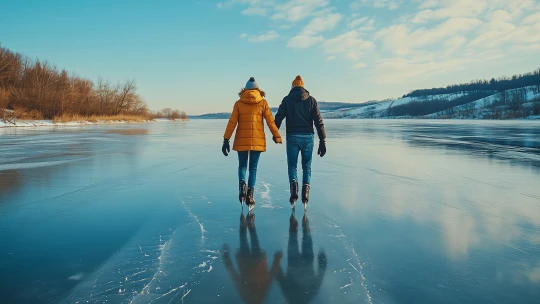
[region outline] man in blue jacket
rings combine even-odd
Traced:
[[[304,87],[304,83],[301,76],[297,76],[292,84],[292,88],[289,93],[283,100],[275,117],[275,123],[279,130],[283,120],[286,119],[286,142],[288,165],[288,173],[291,193],[290,200],[292,208],[298,199],[298,185],[297,170],[298,156],[301,152],[303,174],[302,187],[302,200],[305,209],[309,200],[309,196],[311,175],[311,165],[314,146],[314,130],[313,125],[316,128],[319,140],[318,154],[322,157],[326,154],[326,135],[323,120],[321,116],[317,102]]]

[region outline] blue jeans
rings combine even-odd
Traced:
[[[242,151],[238,153],[238,158],[239,162],[238,173],[239,181],[246,181],[246,174],[248,167],[248,157],[249,159],[249,176],[248,187],[254,188],[256,181],[257,168],[259,160],[261,153],[260,151]]]
[[[299,153],[301,153],[301,157],[303,173],[303,184],[310,184],[311,176],[311,167],[312,157],[314,145],[314,134],[288,134],[286,144],[287,151],[288,169],[289,182],[292,182],[294,180],[298,181],[297,174],[297,166]]]

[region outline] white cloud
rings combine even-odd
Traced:
[[[404,24],[399,24],[397,25],[393,25],[382,29],[375,33],[374,38],[382,41],[383,46],[388,50],[392,51],[395,55],[405,55],[410,54],[412,45],[410,40],[410,29]]]
[[[488,60],[498,60],[504,56],[515,58],[521,54],[532,54],[540,50],[540,1],[533,0],[414,0],[418,10],[412,13],[395,9],[409,2],[402,0],[364,0],[344,1],[352,8],[357,9],[369,7],[383,9],[391,11],[370,10],[375,14],[368,16],[361,9],[355,13],[340,11],[332,5],[330,0],[223,0],[217,6],[223,8],[242,6],[238,12],[244,15],[253,15],[266,17],[269,27],[267,32],[260,35],[241,34],[240,38],[253,42],[262,42],[276,40],[281,36],[276,30],[285,31],[301,24],[302,28],[293,34],[284,46],[295,49],[302,49],[319,46],[328,61],[344,58],[350,60],[350,69],[361,69],[366,68],[372,71],[372,79],[378,83],[392,83],[415,77],[419,78],[470,67],[473,63],[480,65]],[[380,29],[380,24],[375,22],[382,12],[390,21],[387,27]],[[332,30],[338,30],[338,35],[327,36]],[[347,24],[339,24],[345,20]]]
[[[266,8],[256,7],[250,7],[242,11],[242,14],[247,15],[253,15],[266,16],[268,10]]]
[[[271,1],[257,0],[227,0],[229,1],[225,1],[217,3],[217,8],[227,8],[231,7],[236,4],[246,5],[255,6],[266,6],[271,4]]]
[[[512,16],[505,10],[500,9],[490,13],[489,19],[492,21],[499,22],[508,22],[512,21]]]
[[[467,38],[460,36],[454,36],[444,42],[444,52],[446,55],[450,55],[457,51],[459,49],[467,42]]]
[[[304,28],[301,33],[301,35],[314,35],[321,32],[331,30],[335,28],[338,23],[342,20],[343,16],[337,13],[333,13],[323,17],[317,17],[311,20]]]
[[[373,36],[377,39],[381,40],[385,49],[392,51],[396,55],[402,56],[410,54],[416,48],[423,47],[427,45],[431,45],[453,36],[458,33],[466,33],[477,28],[483,23],[479,20],[474,18],[463,18],[451,18],[440,24],[431,28],[420,28],[414,31],[404,24],[400,24],[392,26],[380,30]]]
[[[494,49],[506,46],[521,46],[522,49],[527,49],[527,47],[536,44],[540,42],[540,24],[530,25],[525,25],[518,27],[513,24],[502,22],[492,22],[484,28],[482,33],[469,43],[468,47],[474,47],[478,49]]]
[[[327,54],[338,55],[343,55],[347,58],[351,60],[355,61],[359,60],[364,52],[375,47],[373,42],[362,39],[359,32],[355,30],[350,31],[327,40],[323,44],[323,49]]]
[[[321,43],[325,39],[321,36],[297,35],[289,40],[287,47],[292,48],[308,48],[318,43]]]
[[[356,19],[352,21],[349,22],[348,25],[349,28],[355,28],[361,25],[366,22],[369,18],[370,17],[361,17],[363,18]]]
[[[535,268],[528,270],[528,274],[527,275],[530,281],[534,283],[540,283],[540,262]]]
[[[361,62],[358,63],[354,64],[351,69],[362,69],[368,66],[365,63]]]
[[[439,1],[437,0],[426,0],[417,8],[424,10],[422,9],[427,9],[437,7],[439,5]]]
[[[361,1],[356,1],[354,2],[350,5],[353,10],[355,10],[359,9],[362,5],[369,6],[376,8],[386,8],[390,10],[394,10],[400,7],[402,0],[359,0]]]
[[[467,39],[461,36],[456,36],[454,37],[449,39],[445,41],[444,46],[447,48],[458,48],[465,44],[466,41],[467,43]]]
[[[290,0],[285,3],[275,6],[275,13],[270,19],[277,20],[285,20],[294,23],[305,19],[315,14],[328,6],[330,0]]]
[[[479,27],[483,22],[474,18],[465,18],[459,17],[457,18],[451,18],[444,22],[434,28],[426,29],[419,29],[412,33],[412,42],[419,46],[431,44],[443,40],[453,35],[453,34],[462,32],[467,33]]]
[[[360,31],[367,32],[375,30],[375,25],[374,27],[375,21],[375,17],[370,18],[369,17],[365,17],[351,21],[347,24],[350,29],[355,29]]]
[[[540,52],[540,43],[536,43],[538,44],[524,45],[519,45],[513,46],[510,48],[512,52],[524,53],[533,52]]]
[[[525,18],[522,23],[525,24],[540,24],[540,12],[529,15]]]
[[[446,72],[463,68],[470,60],[461,58],[442,61],[427,61],[418,63],[404,58],[387,58],[389,59],[382,60],[376,63],[374,69],[378,72],[375,78],[375,82],[379,84],[384,84],[399,83],[405,80],[421,76],[425,77],[429,77],[430,74],[436,72]]]
[[[255,35],[249,36],[248,41],[251,42],[257,42],[255,43],[261,42],[265,42],[275,40],[279,38],[280,36],[281,35],[277,32],[273,30],[271,30],[267,32],[267,33],[259,35]],[[245,35],[244,38],[246,37]]]
[[[507,10],[510,15],[515,19],[517,18],[521,18],[521,15],[525,12],[538,12],[540,9],[540,3],[536,0],[514,0],[510,1],[502,0],[491,0],[491,7],[494,9],[503,9]]]
[[[423,10],[417,13],[412,20],[413,23],[425,23],[434,20],[438,20],[447,18],[458,17],[477,17],[486,11],[488,7],[488,0],[476,0],[472,1],[468,0],[454,0],[450,1],[448,0],[444,2],[444,5],[439,8],[434,10],[430,9]]]

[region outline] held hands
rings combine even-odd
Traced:
[[[324,157],[327,151],[326,146],[325,140],[320,140],[318,151],[318,153],[317,154],[321,156],[319,157]]]
[[[230,152],[230,146],[229,141],[228,139],[224,139],[222,149],[222,154],[223,152],[224,156],[228,156],[228,155]]]
[[[277,144],[282,144],[282,139],[280,138],[272,137],[273,141]]]

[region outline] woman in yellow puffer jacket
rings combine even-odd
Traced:
[[[239,94],[240,98],[235,104],[226,129],[222,149],[223,154],[227,156],[230,151],[229,139],[237,126],[233,149],[238,152],[239,168],[238,167],[239,187],[239,199],[241,204],[246,203],[251,211],[255,206],[254,193],[258,161],[261,153],[266,151],[266,141],[264,129],[263,118],[266,122],[273,136],[273,140],[277,143],[281,144],[282,140],[267,101],[264,99],[265,95],[264,91],[260,90],[258,84],[252,76]],[[246,173],[248,166],[249,159],[249,179],[246,190]]]

